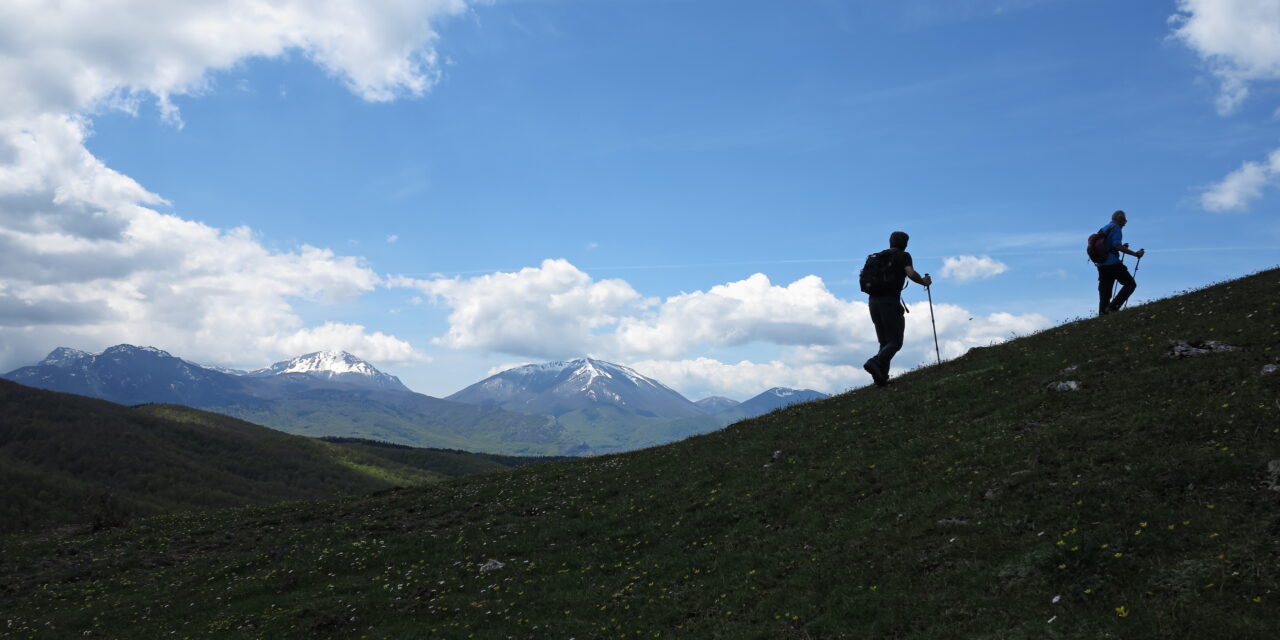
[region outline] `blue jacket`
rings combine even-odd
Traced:
[[[1117,248],[1122,244],[1122,227],[1113,220],[1099,230],[1100,233],[1105,233],[1107,237],[1106,242],[1106,247],[1108,255],[1105,261],[1098,264],[1101,266],[1107,266],[1121,263],[1120,254]]]

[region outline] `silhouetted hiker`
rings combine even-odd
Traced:
[[[911,255],[905,251],[910,237],[904,231],[894,231],[889,238],[890,249],[869,255],[860,276],[860,288],[869,295],[868,303],[870,315],[875,327],[880,350],[877,354],[865,362],[863,367],[871,376],[876,386],[885,386],[888,382],[891,358],[902,348],[905,328],[905,306],[901,303],[900,292],[905,286],[906,277],[925,287],[933,282],[927,274],[922,277],[914,270]]]
[[[1099,230],[1098,234],[1105,236],[1105,259],[1098,261],[1095,257],[1094,262],[1098,270],[1099,316],[1118,311],[1125,303],[1136,288],[1136,282],[1120,258],[1121,253],[1131,255],[1140,258],[1145,254],[1145,250],[1131,251],[1128,244],[1122,242],[1123,238],[1122,229],[1127,222],[1126,213],[1119,209],[1112,214],[1111,221]],[[1113,299],[1111,295],[1114,285],[1118,280],[1121,286],[1119,293]]]

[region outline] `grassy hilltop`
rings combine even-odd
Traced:
[[[1280,374],[1262,372],[1280,356],[1280,273],[1274,270],[1105,317],[1076,322],[907,374],[886,390],[869,388],[771,414],[672,445],[608,457],[530,467],[368,497],[160,517],[86,537],[11,537],[0,542],[0,638],[469,638],[1273,638],[1280,627],[1280,490]],[[1222,341],[1240,349],[1179,359],[1168,355],[1175,340]],[[1080,391],[1048,391],[1050,382],[1082,382]]]

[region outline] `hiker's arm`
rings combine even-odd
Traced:
[[[1123,253],[1140,258],[1145,254],[1145,249],[1140,249],[1136,252],[1129,249],[1129,245],[1126,243],[1116,247],[1117,250]]]
[[[916,283],[926,287],[931,285],[932,279],[926,274],[923,278],[916,272],[912,266],[909,265],[904,267],[907,277]]]

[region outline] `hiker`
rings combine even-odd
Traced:
[[[1110,222],[1099,230],[1098,234],[1105,236],[1105,259],[1101,261],[1093,260],[1098,270],[1099,316],[1118,311],[1125,303],[1136,288],[1135,280],[1121,260],[1120,255],[1122,253],[1140,258],[1145,254],[1145,250],[1131,251],[1128,244],[1123,242],[1122,228],[1128,223],[1124,210],[1117,210],[1112,214]],[[1116,282],[1120,282],[1121,288],[1118,294],[1112,299],[1111,293]]]
[[[889,249],[869,255],[860,277],[860,286],[868,295],[868,305],[880,348],[878,353],[864,363],[863,368],[871,375],[875,386],[885,386],[888,382],[891,360],[903,345],[905,326],[905,306],[901,301],[900,294],[907,278],[923,286],[930,287],[932,280],[926,273],[923,277],[914,270],[911,256],[906,250],[909,239],[907,232],[895,231],[889,237]]]

